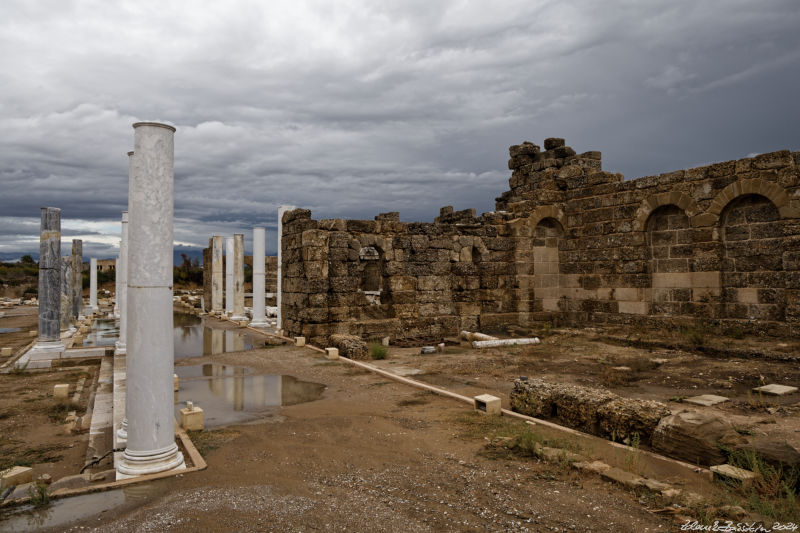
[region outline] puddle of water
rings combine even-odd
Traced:
[[[92,327],[83,342],[82,346],[88,347],[95,346],[113,346],[118,338],[119,332],[118,326],[113,319],[96,319]]]
[[[175,312],[174,317],[174,326],[173,335],[175,354],[175,358],[199,357],[230,352],[250,350],[254,348],[251,337],[235,331],[212,328],[204,326],[201,318],[191,314]]]
[[[121,507],[128,509],[140,506],[156,496],[165,492],[166,487],[157,488],[152,484],[137,484],[117,490],[88,494],[54,500],[46,506],[39,508],[27,505],[6,509],[0,517],[0,532],[37,531],[56,527],[60,528],[73,522],[96,516]]]
[[[12,333],[21,331],[21,328],[0,328],[0,334],[7,333]]]
[[[292,376],[280,375],[253,375],[247,367],[216,364],[204,364],[175,367],[180,379],[174,415],[179,418],[179,410],[185,406],[187,401],[192,401],[197,406],[203,408],[206,427],[218,427],[224,425],[254,421],[276,413],[280,407],[318,400],[326,388],[324,384],[302,381]]]

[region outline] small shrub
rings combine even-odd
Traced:
[[[369,352],[372,358],[372,359],[379,360],[386,359],[388,352],[388,348],[379,342],[370,342],[369,345]]]
[[[33,483],[29,490],[30,503],[35,507],[40,507],[49,503],[49,487],[45,482],[38,480]]]

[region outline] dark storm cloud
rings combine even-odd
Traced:
[[[606,170],[623,172],[629,178],[784,148],[798,149],[796,93],[800,90],[800,12],[793,1],[722,0],[702,2],[505,2],[499,6],[480,2],[239,2],[196,5],[188,2],[4,2],[0,7],[0,132],[0,251],[38,249],[38,209],[43,205],[60,206],[70,232],[86,236],[89,253],[114,256],[120,213],[127,205],[127,153],[133,142],[131,123],[141,120],[168,121],[176,126],[175,241],[184,246],[205,246],[211,233],[245,232],[249,250],[252,225],[268,226],[268,251],[273,253],[278,204],[310,207],[315,217],[370,218],[381,211],[398,210],[404,220],[431,220],[443,205],[488,211],[507,184],[507,146],[528,140],[540,143],[546,136],[563,136],[577,151],[602,150]]]

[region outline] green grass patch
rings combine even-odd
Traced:
[[[369,342],[369,352],[371,357],[375,360],[379,360],[386,359],[388,352],[388,348],[379,342]]]

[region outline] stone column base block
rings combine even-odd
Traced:
[[[326,359],[331,360],[338,360],[339,358],[339,352],[338,348],[334,347],[327,347],[329,348],[325,348],[326,354]]]
[[[201,407],[187,407],[180,409],[180,424],[183,429],[188,431],[193,430],[193,431],[204,430],[204,413]]]
[[[57,384],[54,386],[53,399],[58,403],[67,403],[69,396],[69,384]]]
[[[29,467],[19,466],[15,466],[0,472],[0,490],[4,490],[11,486],[19,486],[23,484],[32,482],[33,478],[33,469]]]
[[[125,479],[172,470],[183,470],[187,468],[182,454],[175,443],[173,443],[165,449],[150,451],[134,451],[127,448],[123,453],[116,467],[117,471],[116,480]]]
[[[0,356],[7,357],[12,355],[13,353],[13,348],[9,347],[4,347],[0,349]]]
[[[475,411],[490,415],[501,415],[501,402],[500,398],[488,394],[485,394],[474,397],[474,405]]]
[[[260,320],[258,321],[254,320],[248,323],[249,327],[261,328],[265,328],[269,326],[268,322],[265,320]]]
[[[248,320],[246,316],[239,315],[235,315],[230,318],[231,321],[235,322],[239,325],[241,326],[245,326],[248,324]]]
[[[295,346],[300,347],[305,346],[306,341],[305,337],[294,337]]]

